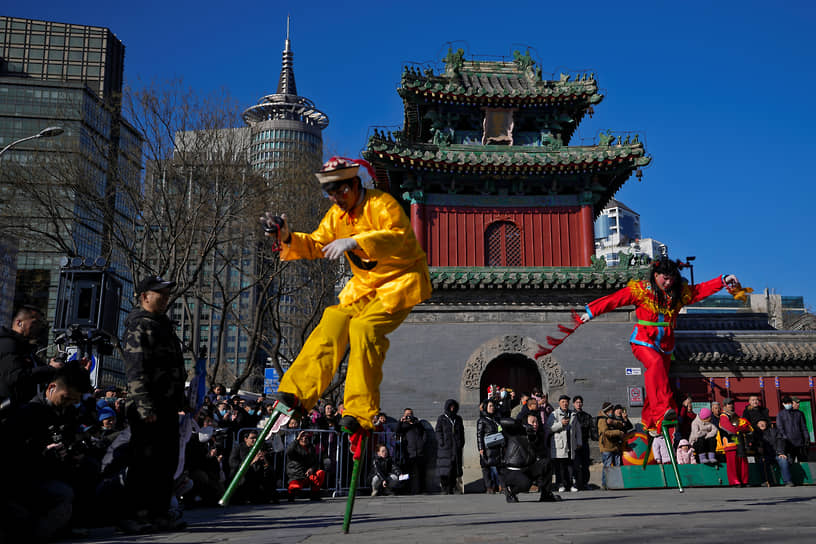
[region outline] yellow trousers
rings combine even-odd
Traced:
[[[346,306],[335,305],[326,309],[319,323],[308,338],[298,356],[281,379],[279,391],[296,394],[307,411],[315,406],[321,395],[328,387],[342,360],[347,346],[350,348],[344,395],[344,415],[354,416],[363,427],[369,430],[373,428],[372,421],[379,411],[380,397],[379,388],[382,378],[382,368],[389,345],[386,336],[398,327],[410,312],[411,308],[391,313],[386,312],[380,300],[373,294]]]

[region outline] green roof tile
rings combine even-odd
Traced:
[[[622,266],[599,270],[593,267],[430,267],[431,284],[435,290],[458,289],[477,289],[483,287],[498,287],[512,289],[571,289],[582,288],[607,289],[622,288],[632,278],[642,279],[648,276],[648,266],[638,266],[628,267]]]

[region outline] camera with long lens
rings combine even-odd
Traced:
[[[58,361],[65,362],[71,355],[75,353],[82,357],[89,357],[95,353],[101,355],[111,355],[113,352],[113,345],[108,334],[101,330],[97,329],[83,327],[76,324],[71,324],[64,331],[56,336],[54,340],[58,347],[59,351],[55,357]]]
[[[276,235],[283,226],[284,225],[284,221],[282,217],[275,215],[261,218],[262,227],[265,233],[272,235]]]

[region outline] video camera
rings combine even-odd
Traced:
[[[55,342],[58,347],[58,352],[54,359],[64,363],[75,354],[80,358],[92,357],[94,354],[101,355],[111,355],[113,352],[113,344],[110,339],[109,335],[100,329],[84,327],[76,324],[71,324],[62,332],[55,337]]]

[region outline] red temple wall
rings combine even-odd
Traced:
[[[590,266],[589,258],[594,250],[594,241],[592,237],[592,215],[578,206],[553,208],[527,207],[510,208],[502,207],[475,207],[432,205],[419,205],[422,209],[412,213],[415,231],[428,256],[429,266],[486,266],[485,243],[485,232],[492,223],[499,221],[510,221],[518,227],[521,237],[521,266]],[[423,221],[421,226],[416,221]]]

